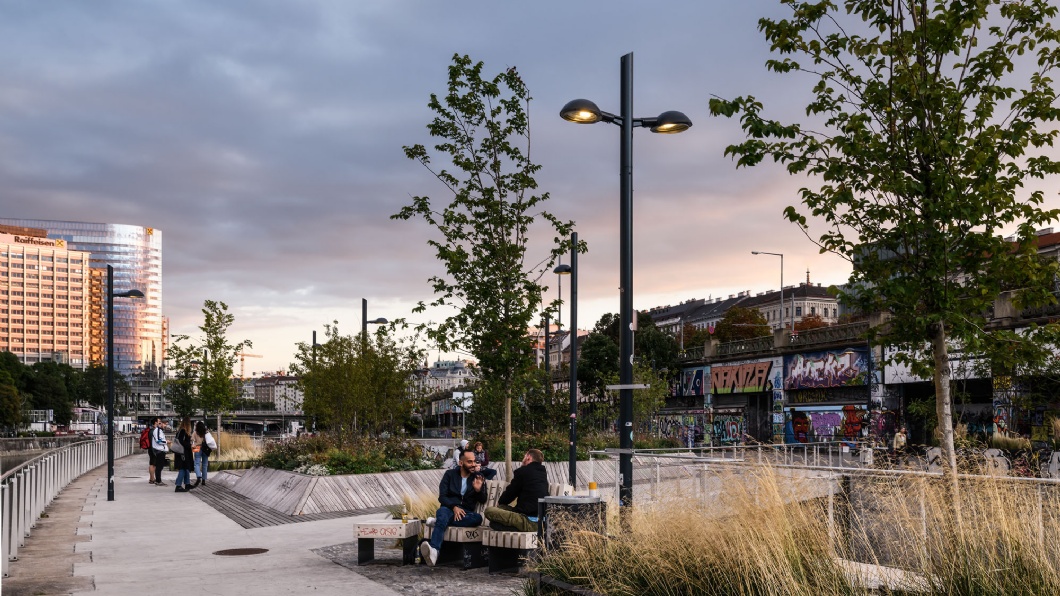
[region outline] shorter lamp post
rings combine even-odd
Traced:
[[[570,265],[561,264],[553,271],[559,275],[571,275],[570,289],[571,295],[570,318],[570,347],[571,353],[569,390],[570,394],[569,433],[569,482],[572,488],[576,488],[576,467],[577,417],[577,372],[578,350],[577,303],[577,255],[578,239],[576,231],[571,237],[572,245]]]
[[[114,384],[114,360],[113,331],[114,327],[113,320],[113,301],[114,297],[129,298],[144,298],[144,292],[135,289],[117,293],[113,292],[113,266],[107,265],[107,377],[108,405],[108,443],[107,447],[108,477],[108,484],[107,501],[114,501],[114,401],[115,397]]]
[[[784,318],[783,313],[784,305],[783,282],[783,261],[784,255],[781,253],[758,251],[752,251],[751,255],[765,255],[778,256],[780,259],[780,307],[778,312],[782,330],[784,327]],[[794,314],[792,310],[791,323],[791,333],[794,334],[794,323],[793,318]]]

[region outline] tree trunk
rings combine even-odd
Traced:
[[[936,411],[941,438],[941,446],[944,458],[947,464],[947,474],[950,480],[952,500],[957,520],[961,517],[956,457],[954,441],[954,432],[950,383],[951,370],[949,364],[946,330],[944,324],[940,322],[932,338],[932,343],[934,362],[934,381],[936,392]]]
[[[505,481],[511,482],[513,475],[512,450],[511,406],[512,400],[510,394],[505,397]]]

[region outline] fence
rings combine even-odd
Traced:
[[[832,544],[850,559],[873,565],[888,565],[907,570],[917,569],[923,561],[936,560],[946,545],[939,542],[940,529],[957,519],[964,531],[971,527],[971,534],[990,534],[992,518],[1000,517],[999,508],[1010,508],[1003,518],[1018,521],[1023,542],[1031,548],[1055,550],[1060,542],[1060,479],[1013,477],[998,473],[988,456],[981,461],[982,474],[957,474],[957,491],[951,491],[950,477],[931,462],[931,457],[906,459],[901,469],[875,467],[869,445],[849,446],[843,442],[800,445],[746,446],[677,450],[633,450],[634,502],[651,503],[671,494],[715,504],[722,502],[721,494],[734,490],[733,481],[744,486],[737,494],[748,494],[756,503],[762,484],[761,470],[768,465],[789,491],[780,496],[787,501],[812,501],[818,503]],[[614,481],[613,501],[618,503],[618,467],[620,450],[590,451],[590,479],[601,479],[600,489],[610,489]],[[713,512],[722,517],[730,512],[718,506]]]
[[[87,472],[107,463],[107,442],[103,437],[58,448],[41,455],[18,466],[3,474],[0,487],[0,529],[2,566],[3,576],[7,577],[10,562],[18,559],[18,549],[24,545],[40,515],[56,496],[71,482]],[[115,459],[131,454],[139,448],[137,436],[115,437]]]

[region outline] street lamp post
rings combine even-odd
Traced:
[[[367,346],[367,324],[386,324],[390,321],[384,318],[378,318],[371,321],[367,321],[367,299],[362,299],[362,345]]]
[[[654,118],[633,118],[633,53],[621,57],[621,113],[617,115],[601,111],[594,102],[582,98],[568,102],[561,111],[561,117],[571,122],[589,124],[601,121],[621,126],[620,143],[620,361],[620,462],[619,467],[620,505],[632,505],[633,396],[632,392],[633,370],[633,252],[632,132],[634,127],[645,127],[656,133],[680,133],[693,125],[687,116],[677,111],[667,111]]]
[[[114,501],[114,401],[115,397],[114,384],[114,360],[113,331],[114,327],[113,320],[113,298],[118,297],[131,298],[144,297],[144,292],[135,289],[117,293],[113,292],[113,266],[107,265],[107,367],[108,417],[107,460],[108,466],[107,470],[108,484],[107,501]]]
[[[576,488],[577,398],[578,329],[577,324],[577,257],[578,237],[575,231],[571,237],[572,248],[570,265],[561,264],[553,271],[561,276],[566,275],[571,275],[570,291],[571,295],[570,316],[570,348],[571,352],[569,390],[570,394],[569,433],[569,483],[572,488]]]
[[[783,313],[784,305],[783,282],[783,274],[784,268],[783,263],[784,255],[781,253],[768,252],[762,251],[752,251],[752,255],[767,255],[778,256],[780,260],[780,308],[778,312],[782,329],[784,326],[784,318]],[[793,310],[792,309],[791,318],[791,333],[794,334]]]

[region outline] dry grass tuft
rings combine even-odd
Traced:
[[[710,499],[672,493],[654,502],[638,504],[630,516],[631,532],[623,532],[613,508],[608,523],[610,538],[567,525],[564,547],[547,551],[534,567],[544,574],[609,595],[678,594],[758,596],[833,596],[866,594],[866,588],[879,582],[886,568],[898,568],[884,593],[922,593],[944,595],[1060,594],[1060,486],[1038,492],[1036,485],[988,477],[960,485],[961,518],[955,516],[954,499],[945,481],[935,478],[903,476],[855,478],[847,483],[761,467],[716,475],[718,489]],[[829,486],[838,491],[830,503],[836,515],[830,518]],[[549,523],[564,524],[562,517]]]
[[[214,436],[222,453],[226,450],[246,450],[260,452],[260,447],[256,441],[250,435],[238,433],[226,432],[218,432]]]
[[[1031,443],[1029,439],[1013,436],[1004,436],[996,433],[989,438],[989,446],[1011,453],[1015,453],[1019,451],[1031,450]]]

